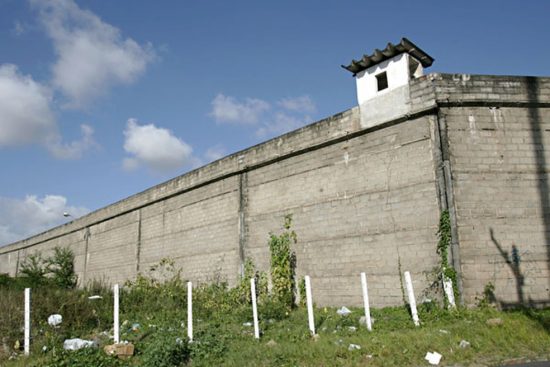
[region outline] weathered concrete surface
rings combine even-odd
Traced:
[[[550,211],[548,174],[550,158],[550,78],[475,76],[455,76],[442,76],[435,86],[437,97],[443,103],[439,115],[447,127],[448,143],[453,176],[453,181],[464,286],[464,295],[467,302],[473,303],[487,284],[493,283],[498,300],[505,305],[520,303],[538,305],[548,304],[550,299],[549,287],[550,241]],[[445,106],[447,99],[451,102]]]
[[[299,241],[295,248],[298,264],[298,275],[311,275],[315,301],[321,305],[361,305],[360,271],[368,272],[371,302],[377,307],[402,303],[399,270],[411,272],[419,301],[430,282],[426,275],[440,262],[436,252],[438,219],[442,209],[449,208],[453,212],[454,260],[462,275],[465,301],[472,302],[488,282],[493,282],[498,299],[508,303],[532,300],[541,303],[548,301],[550,222],[547,174],[549,158],[545,148],[550,121],[550,79],[431,74],[413,81],[405,90],[408,94],[403,113],[385,115],[361,106],[232,155],[92,213],[70,223],[0,249],[0,272],[15,274],[26,255],[37,250],[47,254],[55,246],[70,246],[76,254],[76,268],[82,284],[98,278],[112,283],[130,279],[165,257],[173,258],[182,271],[182,276],[195,282],[225,280],[234,285],[239,278],[243,259],[250,256],[262,271],[269,268],[267,235],[280,229],[284,214],[292,214]],[[519,265],[515,265],[511,253],[513,245],[519,250]],[[444,166],[449,167],[449,178],[445,178]],[[522,287],[515,281],[523,276]]]
[[[262,268],[268,269],[267,231],[281,227],[281,219],[285,213],[292,213],[299,243],[296,247],[299,275],[311,275],[317,303],[326,304],[337,302],[343,304],[358,304],[361,300],[359,272],[366,271],[369,275],[372,301],[379,305],[396,304],[402,299],[398,266],[400,256],[402,268],[414,271],[419,287],[423,287],[425,278],[421,273],[436,265],[437,257],[434,252],[435,235],[439,213],[434,176],[430,134],[430,118],[424,117],[329,146],[310,154],[293,157],[273,166],[267,166],[248,173],[248,236],[246,253]]]

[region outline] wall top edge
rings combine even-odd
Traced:
[[[96,210],[78,219],[14,243],[0,247],[0,255],[26,248],[70,233],[74,233],[111,218],[126,214],[183,192],[245,171],[249,168],[299,151],[303,151],[310,147],[336,140],[365,129],[361,127],[359,106],[352,108],[293,131],[237,152],[159,184],[102,208]],[[469,103],[489,104],[494,103],[533,103],[533,99],[542,105],[550,103],[550,77],[429,73],[410,82],[411,111],[436,106],[438,102],[455,102],[460,103],[467,99]]]
[[[358,120],[358,107],[356,106],[295,130],[229,155],[161,183],[102,208],[96,210],[72,221],[53,228],[19,241],[0,247],[0,254],[17,251],[60,236],[76,232],[116,216],[136,210],[174,195],[220,178],[232,176],[246,170],[251,166],[256,166],[264,161],[269,161],[279,156],[286,156],[296,150],[302,150],[308,146],[332,140],[355,131],[359,125]]]

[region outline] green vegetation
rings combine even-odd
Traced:
[[[459,299],[457,284],[457,274],[455,269],[449,263],[449,249],[451,245],[451,227],[449,211],[447,209],[441,213],[438,232],[437,233],[438,237],[437,252],[441,258],[441,268],[437,271],[443,277],[452,281],[455,299]]]
[[[247,260],[244,269],[245,277],[232,288],[223,282],[199,285],[193,290],[194,326],[194,341],[188,344],[186,327],[187,285],[173,261],[165,259],[121,288],[121,338],[135,345],[135,355],[125,360],[104,354],[102,347],[112,343],[112,291],[104,283],[94,282],[81,289],[75,289],[70,250],[56,250],[51,259],[44,260],[38,255],[25,266],[26,270],[20,278],[0,277],[0,340],[4,345],[0,350],[0,365],[9,367],[30,366],[81,366],[85,367],[136,366],[158,367],[173,366],[410,366],[428,365],[424,358],[427,351],[443,354],[441,365],[497,365],[509,359],[530,360],[550,358],[550,310],[523,309],[504,312],[494,309],[488,300],[494,287],[489,285],[480,308],[448,311],[435,301],[418,306],[421,326],[415,327],[406,306],[371,310],[374,322],[372,333],[359,323],[363,309],[349,307],[353,312],[347,316],[339,316],[334,308],[315,308],[317,337],[312,337],[308,329],[306,308],[294,302],[296,283],[303,289],[303,282],[295,279],[292,245],[296,243],[296,235],[290,228],[291,218],[287,216],[282,234],[270,236],[272,291],[268,292],[266,273],[258,272],[251,260]],[[31,357],[22,356],[23,288],[33,283],[32,302],[32,334]],[[249,278],[255,278],[258,285],[258,300],[261,340],[254,340]],[[95,341],[100,347],[73,351],[63,351],[63,340],[79,338]],[[57,327],[48,326],[47,317],[55,313],[61,314],[64,321]]]
[[[295,268],[296,260],[295,255],[292,251],[291,246],[297,242],[297,236],[295,232],[291,230],[292,218],[291,214],[284,217],[284,230],[282,234],[278,235],[271,233],[269,243],[271,258],[271,277],[273,286],[272,293],[275,300],[282,305],[287,307],[289,310],[295,306],[295,290],[296,286],[295,277]]]
[[[142,285],[128,284],[121,296],[121,339],[133,342],[136,348],[136,355],[127,360],[121,360],[105,355],[101,349],[87,349],[74,352],[62,350],[63,339],[78,337],[97,341],[101,345],[112,343],[104,333],[109,333],[112,325],[112,298],[107,290],[98,293],[104,298],[90,301],[88,297],[98,291],[46,289],[33,291],[33,341],[30,359],[24,358],[18,350],[16,360],[8,361],[8,355],[1,357],[0,364],[10,367],[21,366],[211,366],[216,365],[239,366],[352,366],[366,364],[370,366],[410,366],[425,365],[424,356],[427,351],[437,351],[443,355],[442,365],[462,364],[495,365],[509,359],[525,358],[533,359],[550,357],[550,311],[521,311],[501,312],[489,307],[472,310],[461,309],[452,313],[438,307],[419,307],[421,327],[414,327],[407,308],[399,307],[372,310],[373,331],[369,332],[358,323],[363,310],[353,307],[350,316],[338,316],[335,308],[317,308],[315,317],[319,338],[312,338],[309,334],[306,309],[300,306],[287,313],[286,307],[278,308],[272,303],[265,303],[259,308],[262,336],[260,341],[253,339],[250,306],[234,297],[234,290],[223,284],[203,286],[195,290],[195,334],[193,343],[186,343],[185,316],[185,287],[169,281],[165,283]],[[0,335],[8,335],[7,345],[12,346],[21,335],[22,315],[22,292],[2,288],[1,306],[3,311],[0,315]],[[63,323],[57,328],[50,327],[45,321],[50,313],[58,312],[63,315]],[[492,318],[502,318],[502,325],[489,327],[485,322]],[[463,349],[459,347],[461,340],[467,340],[472,346]],[[348,350],[350,344],[360,345],[360,350]]]
[[[55,247],[53,256],[46,259],[46,267],[47,271],[51,276],[52,281],[60,288],[71,289],[75,287],[77,283],[77,277],[74,270],[74,254],[70,249],[66,248]]]
[[[39,252],[27,256],[21,265],[19,285],[25,287],[30,287],[34,288],[46,285],[52,285],[59,288],[66,289],[71,289],[75,287],[77,283],[77,277],[74,271],[74,253],[68,248],[55,247],[54,252],[52,256],[44,259]]]

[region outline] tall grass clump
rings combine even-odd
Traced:
[[[276,301],[290,310],[295,306],[295,295],[296,281],[295,277],[296,259],[295,253],[292,250],[292,245],[297,244],[297,234],[291,229],[292,221],[292,215],[287,215],[284,217],[283,232],[278,235],[271,233],[269,243],[271,266],[272,295]]]

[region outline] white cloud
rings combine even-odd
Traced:
[[[217,122],[250,125],[263,125],[257,131],[258,135],[264,135],[268,132],[279,133],[285,132],[302,126],[311,120],[309,114],[317,112],[316,105],[309,95],[290,98],[283,98],[275,104],[281,108],[273,110],[270,103],[260,99],[252,98],[247,98],[242,102],[238,101],[235,97],[218,94],[211,103],[212,107],[210,114]]]
[[[63,143],[60,137],[56,137],[48,141],[47,148],[53,156],[59,159],[78,159],[82,157],[83,153],[91,148],[98,146],[93,137],[94,131],[92,127],[83,123],[80,127],[81,127],[82,138],[80,140],[76,140],[69,143]]]
[[[217,122],[224,122],[252,126],[255,130],[256,136],[265,139],[291,131],[301,127],[313,121],[310,115],[316,113],[316,106],[314,102],[310,97],[306,95],[293,98],[283,98],[273,105],[260,99],[248,98],[243,102],[239,102],[235,97],[218,94],[211,103],[213,108],[210,114]],[[206,157],[208,158],[208,151]]]
[[[261,138],[273,137],[279,135],[286,133],[299,128],[307,124],[313,122],[309,116],[295,116],[282,112],[277,112],[273,118],[269,121],[265,123],[259,128],[256,131],[256,135]]]
[[[33,80],[31,76],[21,74],[15,65],[5,64],[0,66],[0,147],[18,146],[28,144],[39,144],[45,147],[55,158],[68,159],[80,158],[83,152],[96,145],[93,138],[93,129],[85,124],[81,126],[83,139],[67,143],[63,143],[54,114],[51,108],[52,98],[51,92],[48,88]]]
[[[230,96],[226,96],[222,94],[218,94],[211,103],[212,105],[212,110],[210,114],[217,122],[224,123],[251,125],[256,124],[259,120],[260,116],[266,111],[270,109],[270,104],[260,99],[246,98],[243,103]]]
[[[27,237],[36,234],[63,223],[68,220],[62,216],[64,212],[70,213],[72,218],[76,218],[89,213],[88,209],[84,207],[68,206],[66,197],[58,195],[47,195],[42,198],[39,198],[33,195],[27,195],[24,200],[4,197],[0,197],[0,245],[4,245]]]
[[[311,97],[305,95],[300,97],[290,98],[284,98],[277,103],[285,109],[292,111],[306,113],[316,113],[316,106]]]
[[[227,155],[226,149],[222,146],[221,145],[218,145],[208,148],[204,155],[207,161],[211,162],[219,159]]]
[[[40,11],[40,17],[45,26],[47,35],[53,40],[58,59],[53,66],[53,86],[61,90],[68,99],[67,107],[76,108],[84,108],[95,99],[107,92],[109,88],[117,84],[129,84],[136,80],[145,70],[147,66],[156,57],[151,45],[141,45],[129,38],[124,39],[117,28],[104,22],[93,12],[79,8],[72,0],[31,0],[32,5]]]
[[[192,163],[192,149],[190,145],[173,135],[171,131],[166,129],[157,127],[153,124],[141,125],[134,119],[128,119],[124,133],[125,139],[124,148],[131,156],[124,159],[123,163],[123,167],[128,170],[132,170],[143,165],[156,172],[168,172]]]
[[[50,138],[56,131],[55,117],[50,108],[52,96],[49,89],[36,82],[29,76],[20,74],[15,65],[5,64],[0,66],[0,146],[14,146],[43,141]]]

